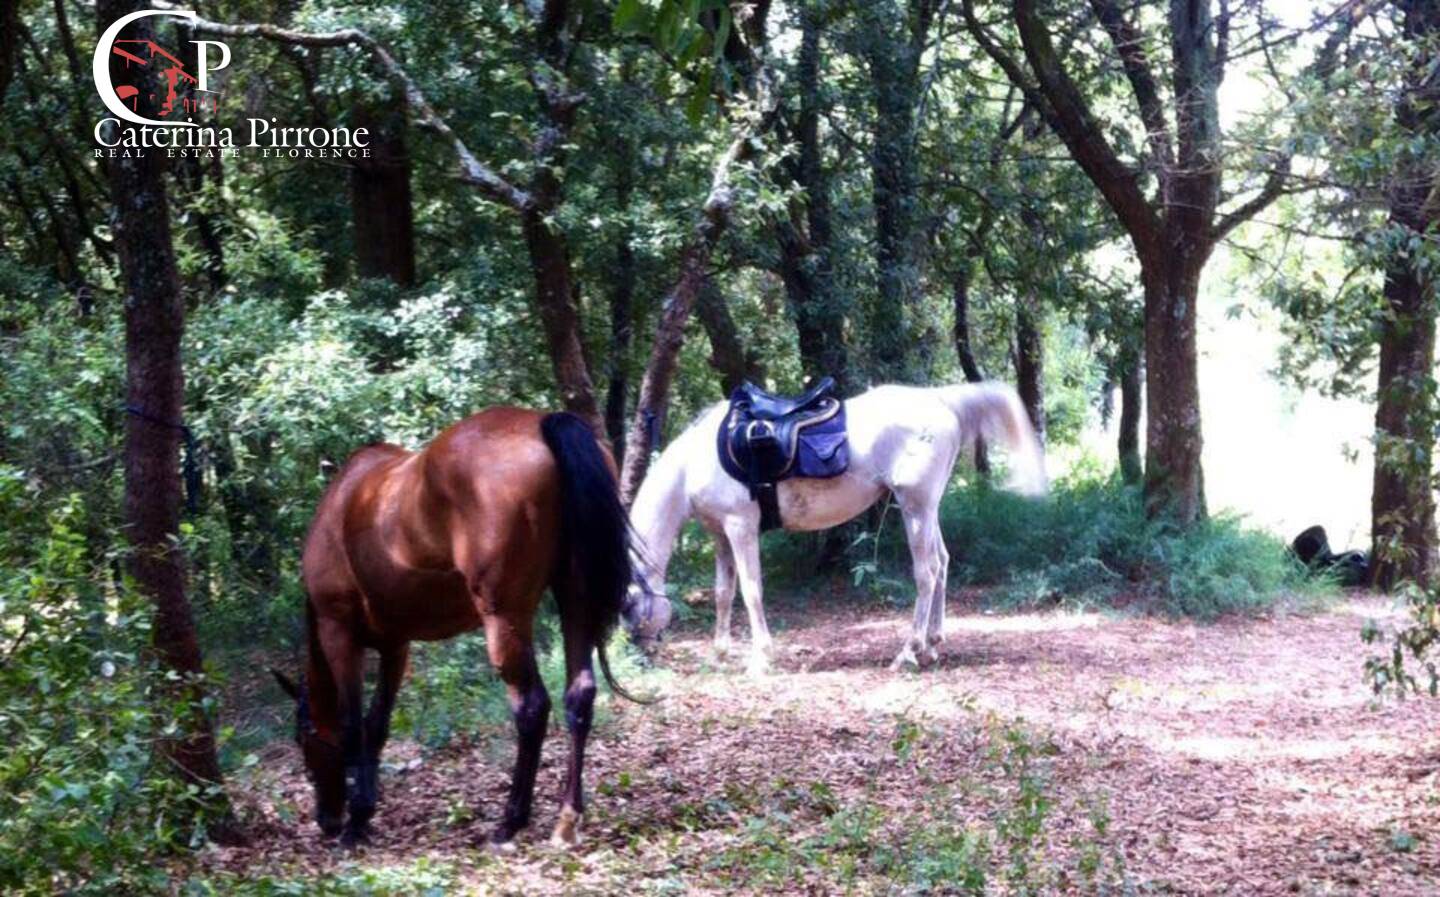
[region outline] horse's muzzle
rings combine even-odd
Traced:
[[[666,596],[633,584],[629,590],[623,614],[627,630],[632,640],[643,649],[657,641],[661,633],[668,627],[672,617],[671,604]]]

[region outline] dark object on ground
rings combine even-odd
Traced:
[[[776,490],[778,482],[794,477],[830,478],[844,473],[849,468],[844,403],[834,395],[834,379],[827,377],[798,397],[772,395],[747,382],[736,388],[730,396],[730,408],[717,434],[717,448],[722,466],[728,474],[748,486],[751,497],[760,503],[762,531],[781,526]]]
[[[1304,530],[1291,544],[1292,553],[1312,572],[1327,572],[1334,576],[1342,586],[1351,587],[1363,585],[1369,581],[1370,565],[1368,555],[1361,551],[1348,551],[1337,554],[1331,551],[1324,527],[1316,525]]]

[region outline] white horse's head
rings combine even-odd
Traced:
[[[652,588],[637,564],[635,580],[629,587],[625,601],[623,613],[627,630],[633,642],[643,650],[647,650],[654,645],[671,622],[672,614],[671,603],[663,591]]]

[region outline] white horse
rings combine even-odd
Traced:
[[[789,478],[778,485],[778,504],[785,529],[800,531],[821,530],[847,522],[868,509],[888,491],[894,495],[902,514],[912,556],[917,597],[911,633],[892,664],[892,670],[937,660],[944,625],[948,555],[939,526],[938,507],[960,451],[973,449],[977,437],[1010,450],[1008,487],[1030,495],[1044,494],[1047,485],[1042,448],[1014,389],[996,382],[926,388],[895,385],[878,386],[846,402],[850,462],[847,473],[828,479]],[[650,594],[665,595],[666,570],[680,528],[694,516],[715,539],[716,653],[729,653],[732,602],[738,580],[750,622],[752,648],[746,668],[752,673],[764,673],[775,650],[763,611],[759,549],[760,511],[745,485],[724,472],[717,457],[716,433],[729,406],[724,402],[707,410],[659,455],[633,503],[630,517],[648,555],[636,568]]]

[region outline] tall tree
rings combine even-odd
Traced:
[[[792,122],[797,151],[780,170],[786,180],[800,187],[803,194],[803,216],[796,210],[776,222],[775,228],[781,254],[780,272],[795,320],[802,368],[807,378],[833,377],[842,396],[854,392],[845,335],[846,310],[836,290],[831,185],[820,136],[820,121],[826,107],[822,92],[822,37],[829,19],[827,4],[809,0],[798,9],[800,37],[795,73],[798,109]]]
[[[731,221],[737,199],[736,169],[757,154],[761,139],[775,124],[778,98],[774,91],[773,74],[764,59],[768,3],[757,4],[735,28],[721,25],[731,16],[728,8],[702,18],[702,25],[714,42],[717,57],[722,57],[743,86],[743,101],[734,103],[732,139],[726,144],[713,167],[710,188],[680,258],[678,275],[662,302],[651,352],[641,383],[626,440],[627,450],[621,473],[620,492],[627,507],[637,493],[647,471],[651,452],[650,435],[663,417],[684,336],[684,329],[706,277],[711,255]],[[687,5],[668,0],[666,9],[682,9]]]
[[[160,745],[170,763],[188,782],[200,786],[216,822],[212,831],[221,836],[235,834],[235,824],[223,789],[213,721],[204,709],[203,663],[186,586],[184,560],[179,546],[181,503],[179,452],[183,414],[183,375],[180,346],[184,328],[184,306],[174,256],[163,153],[149,152],[142,155],[111,160],[107,166],[115,210],[115,227],[124,291],[127,413],[124,458],[124,522],[131,550],[126,567],[136,586],[154,604],[153,646],[162,664],[177,675],[169,698],[183,701],[176,732]],[[150,69],[127,69],[123,59],[110,56],[111,75],[117,84],[142,78],[152,83],[140,93],[163,93]],[[100,28],[143,6],[136,0],[101,0],[97,7]],[[154,39],[148,19],[139,19],[132,36],[138,39]]]
[[[880,381],[923,382],[928,378],[935,350],[928,335],[921,279],[924,233],[920,212],[916,118],[921,96],[920,64],[939,4],[933,0],[882,0],[865,4],[856,19],[860,52],[868,66],[874,110],[874,130],[870,158],[875,226],[877,293],[869,314],[872,376]]]
[[[411,287],[417,282],[413,208],[411,192],[411,163],[405,139],[406,117],[404,98],[400,96],[388,102],[359,99],[351,106],[351,127],[365,127],[370,133],[370,157],[353,160],[350,172],[350,197],[353,219],[356,271],[361,277],[384,278],[402,287]]]
[[[623,219],[614,247],[608,299],[610,323],[609,369],[605,409],[606,430],[617,457],[622,458],[625,451],[625,417],[629,378],[629,359],[633,336],[634,320],[633,303],[637,274],[637,265],[630,205],[634,188],[633,167],[622,160],[617,167],[615,190],[617,206]]]
[[[1041,115],[1103,197],[1131,241],[1139,261],[1144,292],[1147,420],[1145,486],[1148,512],[1188,524],[1204,515],[1201,430],[1196,338],[1198,294],[1202,272],[1218,241],[1284,192],[1289,158],[1273,158],[1268,175],[1248,200],[1220,213],[1225,156],[1218,111],[1218,91],[1228,63],[1233,13],[1227,9],[1217,20],[1208,0],[1168,0],[1163,40],[1168,46],[1168,98],[1150,57],[1158,40],[1144,31],[1146,19],[1115,0],[1089,0],[1089,10],[1109,37],[1110,53],[1129,84],[1134,112],[1145,133],[1145,148],[1138,164],[1122,159],[1104,122],[1059,53],[1034,0],[1013,0],[1007,16],[1020,45],[1018,54],[977,13],[975,0],[963,0],[963,12],[970,35]],[[1154,178],[1154,195],[1146,196],[1146,178]]]
[[[1401,145],[1387,191],[1388,214],[1383,294],[1386,312],[1380,316],[1375,465],[1372,498],[1373,577],[1376,585],[1387,589],[1406,579],[1425,587],[1433,582],[1437,543],[1432,458],[1437,413],[1435,393],[1436,276],[1435,251],[1424,248],[1440,227],[1440,174],[1432,150],[1440,136],[1440,75],[1435,68],[1435,52],[1440,46],[1440,6],[1428,0],[1398,0],[1393,5],[1400,17],[1400,30],[1406,52],[1402,88],[1396,100],[1394,117]]]

